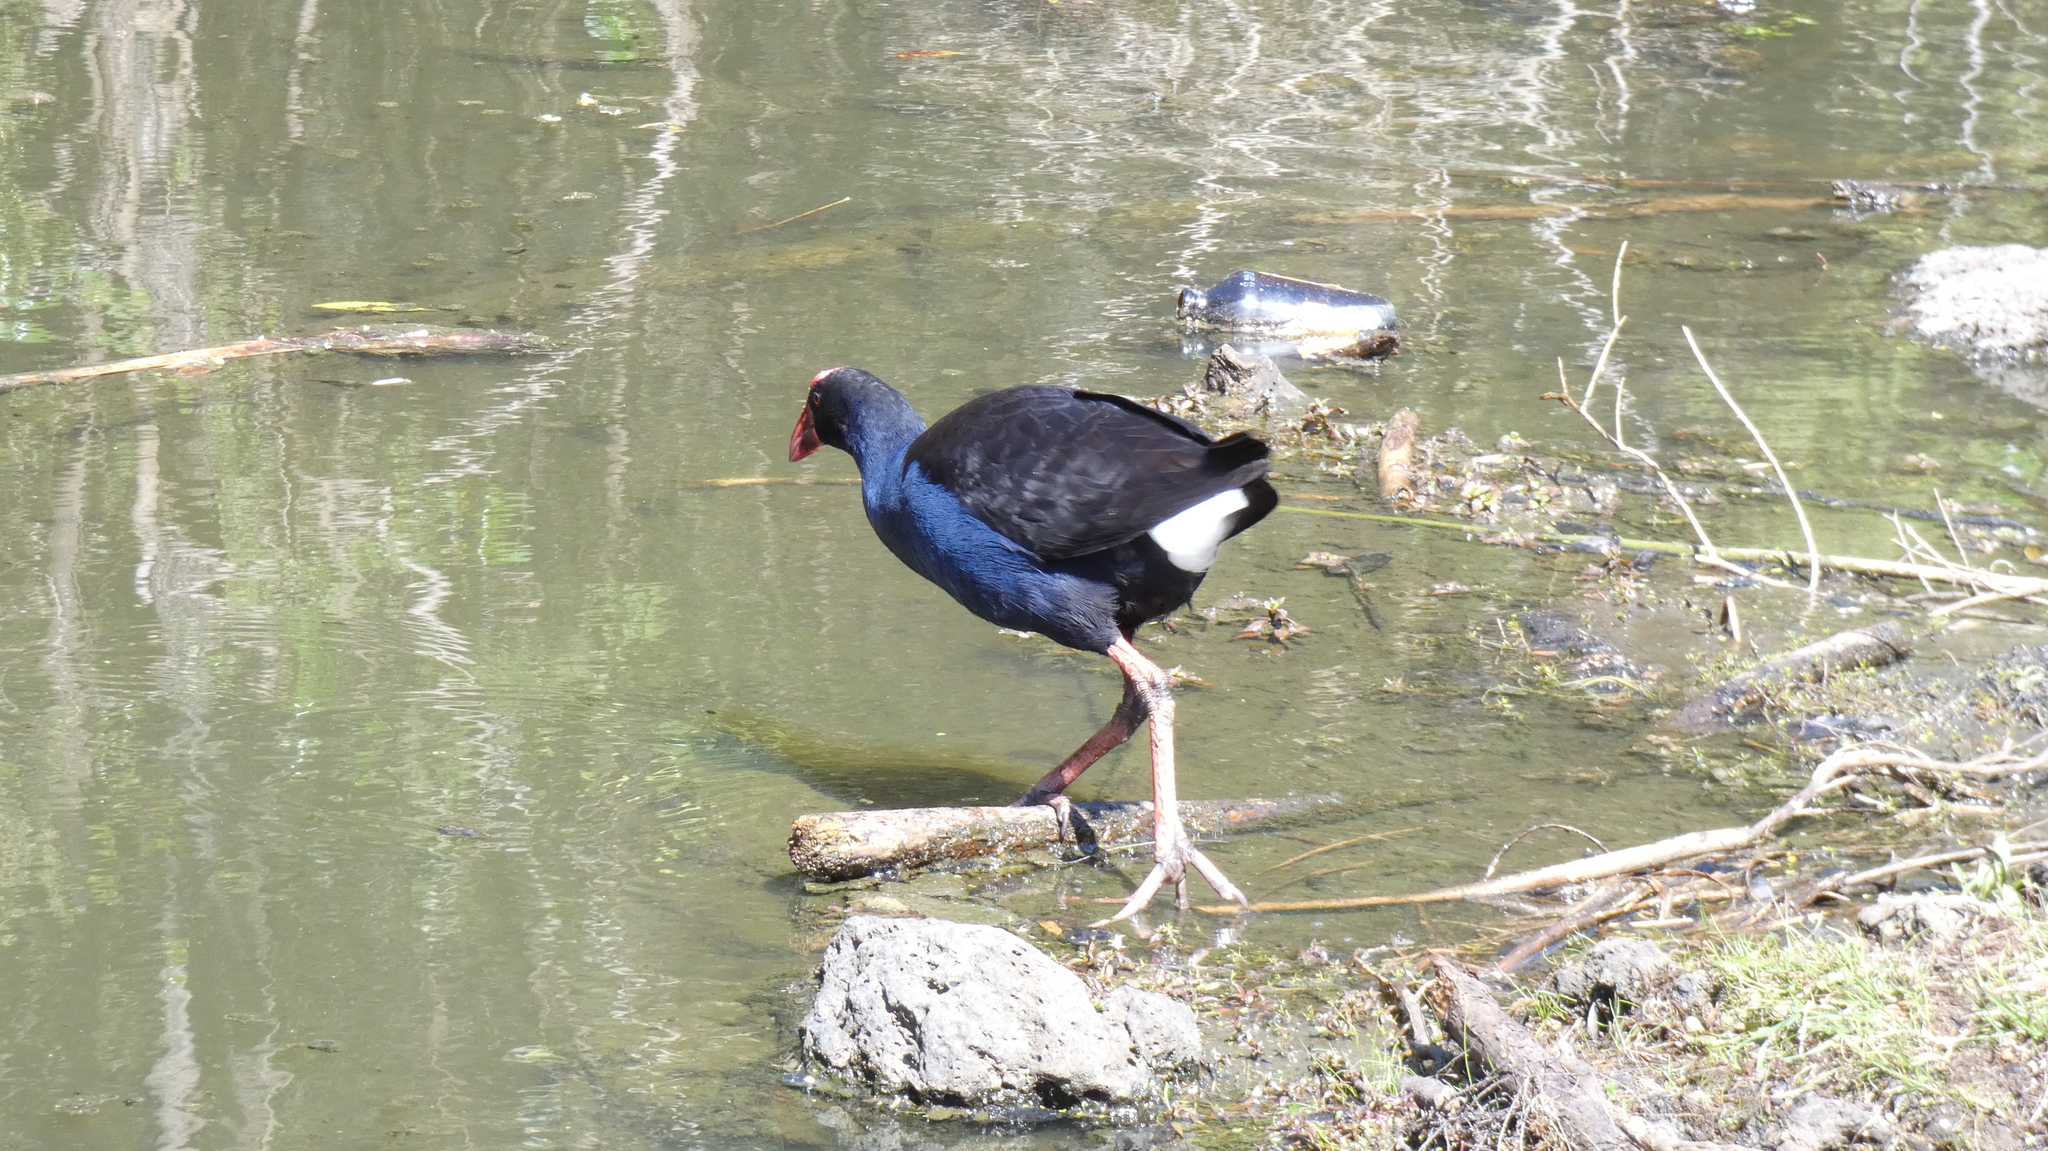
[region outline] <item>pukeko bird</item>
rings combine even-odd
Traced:
[[[1048,386],[1014,387],[973,398],[929,427],[900,393],[866,371],[841,366],[816,375],[789,442],[792,463],[828,444],[851,453],[860,471],[865,512],[880,539],[898,558],[978,616],[1001,627],[1040,633],[1070,647],[1106,655],[1120,667],[1125,683],[1122,700],[1107,724],[1017,800],[1017,805],[1050,804],[1067,820],[1066,787],[1149,718],[1154,796],[1155,867],[1111,922],[1135,914],[1170,880],[1182,907],[1188,906],[1185,871],[1191,865],[1226,899],[1249,902],[1214,864],[1194,848],[1177,814],[1170,676],[1131,643],[1136,629],[1190,601],[1224,540],[1264,518],[1278,501],[1266,478],[1268,447],[1244,432],[1214,440],[1187,422],[1119,396]]]

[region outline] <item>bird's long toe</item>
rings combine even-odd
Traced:
[[[1189,861],[1222,898],[1236,903],[1243,907],[1249,907],[1250,900],[1237,886],[1228,879],[1216,864],[1203,854],[1189,846]],[[1187,906],[1184,900],[1182,906]]]
[[[1157,863],[1137,889],[1116,914],[1089,926],[1101,927],[1130,918],[1145,907],[1169,878],[1176,878],[1177,883],[1185,880],[1169,876],[1166,863]]]
[[[1102,926],[1129,918],[1145,907],[1167,882],[1175,885],[1177,906],[1185,911],[1190,905],[1187,893],[1187,870],[1190,866],[1225,899],[1249,907],[1249,900],[1239,888],[1227,878],[1218,866],[1183,837],[1178,837],[1165,846],[1155,849],[1156,863],[1142,883],[1116,914],[1093,925]]]

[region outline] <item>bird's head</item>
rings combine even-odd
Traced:
[[[909,408],[899,393],[878,378],[857,368],[839,367],[821,372],[811,380],[807,400],[790,437],[789,458],[791,462],[801,461],[825,445],[851,451],[850,438],[857,434],[856,427],[865,414]]]

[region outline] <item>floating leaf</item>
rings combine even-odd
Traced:
[[[937,58],[963,55],[960,51],[937,49],[919,49],[896,53],[895,58],[904,59]]]
[[[334,301],[312,304],[312,308],[320,311],[340,313],[370,313],[375,314],[413,312],[426,312],[434,309],[414,304],[377,301]]]

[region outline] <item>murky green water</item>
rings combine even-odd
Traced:
[[[703,487],[729,477],[852,475],[836,453],[794,470],[781,459],[805,380],[833,363],[869,367],[935,414],[983,388],[1046,380],[1157,394],[1192,375],[1167,322],[1173,289],[1248,265],[1383,292],[1402,310],[1406,351],[1377,375],[1297,369],[1294,379],[1367,421],[1402,403],[1479,438],[1581,439],[1566,415],[1538,403],[1561,355],[1582,374],[1603,331],[1612,252],[1629,241],[1627,370],[1641,439],[1733,427],[1686,359],[1676,325],[1690,322],[1808,483],[1857,497],[1927,504],[1929,480],[1891,470],[1908,451],[1941,458],[1952,495],[1990,498],[1973,477],[2005,466],[2034,481],[2047,451],[2039,412],[1976,381],[1956,359],[1883,337],[1887,278],[1920,252],[1954,242],[2048,242],[2040,194],[1989,189],[1867,217],[1802,204],[1839,177],[2043,183],[2048,18],[2000,0],[1827,0],[1735,16],[1700,4],[982,2],[255,4],[216,0],[0,0],[0,374],[323,328],[318,301],[387,299],[443,309],[428,318],[540,331],[561,351],[523,361],[252,360],[203,376],[136,375],[0,395],[0,1148],[854,1146],[774,1079],[817,934],[781,846],[793,814],[855,803],[1006,801],[1104,718],[1117,687],[1108,665],[995,634],[898,566],[872,538],[847,487]],[[1468,635],[1515,602],[1567,593],[1580,562],[1281,512],[1229,550],[1203,595],[1278,595],[1315,634],[1280,656],[1200,630],[1158,641],[1158,654],[1214,684],[1183,699],[1184,795],[1338,792],[1373,808],[1317,837],[1422,828],[1336,857],[1370,866],[1291,891],[1386,892],[1467,877],[1516,829],[1552,817],[1625,842],[1727,819],[1727,800],[1628,751],[1640,731],[1547,698],[1488,708],[1489,670]],[[1483,921],[1485,909],[1254,920],[1253,941],[1365,944]],[[1376,580],[1389,630],[1371,629],[1341,582],[1291,564],[1318,549],[1395,553]],[[1000,905],[1025,916],[1123,888],[1085,870],[1017,886]],[[1213,854],[1257,894],[1301,840],[1250,836]],[[1142,795],[1143,759],[1126,752],[1089,776],[1084,794]],[[1789,541],[1790,518],[1763,507],[1721,511],[1730,534]],[[1883,522],[1828,513],[1828,542],[1880,550]],[[1528,213],[1627,198],[1661,211],[1617,219]],[[1711,212],[1679,198],[1733,192],[1779,203]],[[1421,214],[1317,224],[1352,208]],[[1430,597],[1453,579],[1485,594]]]

